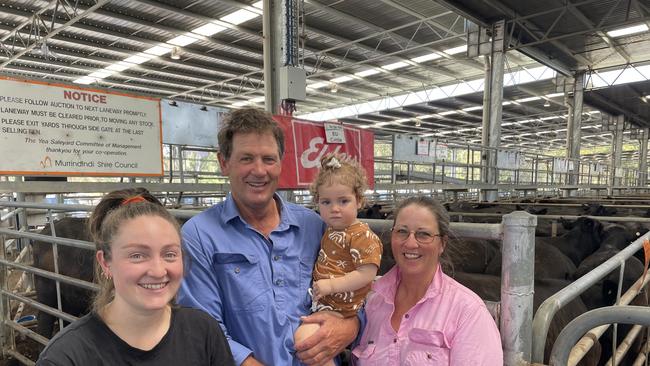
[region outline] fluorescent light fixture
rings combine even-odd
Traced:
[[[170,58],[174,60],[179,60],[181,55],[181,51],[180,47],[176,46],[171,51]]]
[[[393,123],[402,123],[407,122],[411,120],[410,118],[401,118],[403,119],[398,119],[391,122]]]
[[[535,97],[531,97],[516,99],[515,101],[520,103],[532,101],[539,100],[542,98],[538,97],[534,96]]]
[[[100,79],[107,77],[113,74],[115,72],[111,71],[104,70],[100,70],[87,75],[90,77]]]
[[[341,83],[349,81],[353,79],[353,77],[349,76],[342,76],[335,78],[329,80],[332,82],[337,83]]]
[[[167,41],[167,43],[174,45],[183,47],[198,41],[198,39],[196,38],[185,35],[181,35]]]
[[[124,60],[124,62],[126,62],[134,64],[141,64],[149,60],[154,56],[141,53],[140,54],[132,56]]]
[[[247,21],[255,18],[259,16],[259,15],[250,11],[244,9],[240,9],[230,14],[220,18],[220,20],[236,25],[238,25]]]
[[[408,66],[408,63],[401,61],[399,62],[398,62],[382,66],[381,67],[386,70],[390,70],[389,71],[401,68]]]
[[[373,69],[369,69],[355,73],[354,75],[361,77],[365,77],[381,73],[382,72],[378,69],[374,68]]]
[[[447,111],[439,113],[439,115],[445,116],[455,114],[459,113],[457,112],[459,111],[451,110],[449,111]]]
[[[313,84],[307,85],[307,88],[313,89],[317,89],[329,86],[331,84],[328,82],[318,82]]]
[[[118,63],[110,65],[104,69],[109,70],[120,72],[134,66],[134,64],[125,62],[123,61],[118,62]]]
[[[648,31],[649,27],[645,24],[640,24],[636,25],[623,28],[621,28],[610,31],[607,32],[607,35],[611,37],[619,37],[634,34],[643,32]]]
[[[144,51],[142,52],[149,54],[155,55],[156,56],[160,56],[165,54],[171,51],[172,49],[173,48],[167,45],[158,45]]]
[[[97,79],[87,76],[83,76],[85,77],[82,77],[73,81],[74,83],[87,85],[97,81]]]
[[[264,102],[265,101],[265,97],[263,96],[260,97],[252,98],[250,101],[254,103]]]
[[[431,53],[429,54],[428,54],[413,58],[411,58],[411,61],[418,63],[420,63],[436,59],[443,57],[440,54],[436,53]]]
[[[478,110],[482,110],[484,108],[481,106],[472,106],[474,107],[470,107],[462,109],[462,111],[466,111],[466,112]]]
[[[464,52],[468,51],[467,50],[467,45],[463,45],[461,46],[455,47],[444,50],[443,52],[449,55],[452,55]]]
[[[505,101],[501,104],[504,106],[505,106],[513,104],[515,104],[511,101]]]

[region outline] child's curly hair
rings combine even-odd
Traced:
[[[364,193],[367,188],[367,180],[365,171],[357,161],[341,154],[335,153],[329,153],[322,157],[320,161],[321,168],[317,177],[311,185],[310,189],[314,202],[318,202],[319,198],[319,194],[318,189],[323,186],[338,183],[352,188],[359,204],[363,206],[365,202]]]

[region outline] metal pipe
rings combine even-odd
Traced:
[[[488,224],[466,223],[456,223],[454,222],[449,224],[451,229],[458,237],[469,238],[489,239],[500,240],[503,238],[503,228],[502,224]],[[368,224],[369,224],[372,230],[377,233],[389,232],[392,228],[393,220],[368,219],[361,219],[359,220]]]
[[[550,359],[549,365],[554,366],[563,366],[567,365],[570,351],[573,344],[588,330],[602,324],[618,323],[631,324],[637,324],[650,326],[650,308],[638,306],[612,306],[593,310],[581,315],[572,321],[562,330],[553,347]]]
[[[545,342],[550,324],[553,317],[558,310],[578,296],[586,289],[592,286],[619,266],[619,262],[633,256],[642,246],[644,240],[650,239],[650,231],[640,237],[624,249],[591,271],[584,275],[544,301],[540,306],[535,314],[533,321],[533,337],[532,362],[539,363],[543,363]],[[636,283],[626,294],[633,288],[638,288]],[[626,298],[624,294],[621,303]],[[646,280],[650,280],[650,275]]]
[[[639,325],[634,325],[628,333],[617,349],[615,353],[609,361],[607,362],[606,366],[617,366],[625,355],[626,355],[629,349],[634,341],[638,336],[643,327]],[[614,363],[614,359],[616,362]]]
[[[500,328],[504,357],[505,366],[525,365],[529,364],[531,359],[534,280],[534,254],[536,217],[526,212],[518,211],[503,216],[502,273],[501,300],[502,308],[500,324]]]

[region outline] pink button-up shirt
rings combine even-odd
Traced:
[[[396,266],[373,285],[373,290],[366,305],[367,323],[359,345],[352,350],[359,366],[374,365],[387,366],[391,365],[418,366],[426,365],[481,366],[503,366],[503,356],[499,332],[495,323],[484,303],[477,295],[442,272],[439,266],[426,293],[413,308],[404,314],[398,332],[392,328],[390,320],[394,310],[394,300],[400,278],[399,270]]]

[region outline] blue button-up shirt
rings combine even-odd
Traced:
[[[325,225],[316,213],[303,207],[282,201],[279,195],[274,196],[280,207],[280,224],[267,238],[247,223],[240,215],[234,201],[231,197],[194,217],[183,226],[182,233],[185,247],[190,257],[189,267],[178,295],[179,304],[203,309],[219,321],[227,337],[236,363],[240,364],[252,353],[255,358],[267,365],[301,365],[295,354],[293,335],[300,322],[299,317],[308,314],[311,303],[307,290],[310,286],[312,270],[316,259]]]

